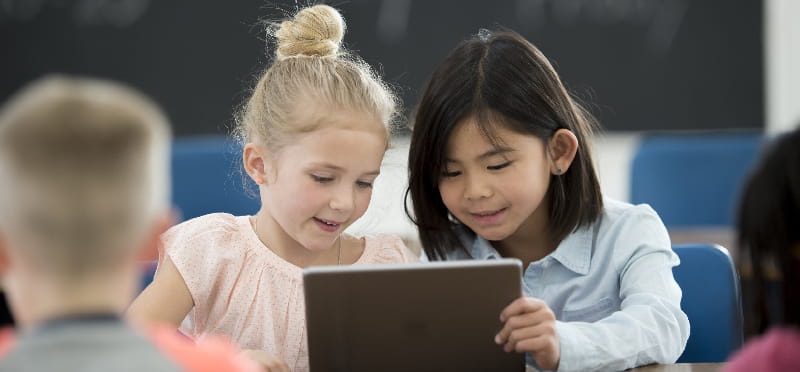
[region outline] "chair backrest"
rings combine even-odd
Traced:
[[[241,153],[239,148],[229,136],[180,137],[175,139],[172,150],[172,202],[179,210],[183,221],[209,213],[224,212],[236,215],[246,215],[255,213],[260,205],[257,198],[248,196],[243,185],[244,178],[241,171]]]
[[[731,226],[740,188],[748,170],[756,159],[763,136],[760,132],[734,133],[650,135],[644,137],[634,155],[631,172],[630,201],[635,204],[646,203],[653,207],[668,227],[725,226]]]
[[[681,307],[688,317],[690,324],[690,335],[685,351],[678,360],[679,363],[724,362],[732,352],[741,347],[743,339],[742,322],[742,308],[740,292],[739,278],[729,254],[722,246],[711,244],[683,244],[672,246],[682,263],[673,269],[674,276],[683,293]]]

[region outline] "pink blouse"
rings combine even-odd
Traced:
[[[763,371],[767,372],[800,371],[800,329],[794,328],[773,328],[764,335],[749,341],[743,348],[736,352],[726,365],[724,369],[725,372]]]
[[[242,349],[264,350],[282,359],[292,371],[308,371],[308,364],[302,269],[284,260],[265,247],[255,234],[247,216],[234,216],[229,214],[217,213],[196,218],[174,226],[162,236],[163,247],[159,261],[166,256],[170,258],[185,281],[195,304],[180,327],[181,331],[194,338],[201,338],[206,335],[221,334],[230,338]],[[364,236],[365,246],[363,254],[354,264],[400,263],[418,261],[417,257],[396,237],[388,235]]]

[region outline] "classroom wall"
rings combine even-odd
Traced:
[[[408,113],[412,114],[417,98],[433,68],[457,42],[477,32],[479,28],[512,28],[535,43],[553,62],[567,86],[584,100],[609,131],[680,130],[764,127],[763,0],[613,0],[510,0],[490,3],[484,0],[356,0],[332,3],[341,9],[349,24],[345,43],[383,73],[403,97]],[[122,79],[161,101],[173,121],[176,134],[225,133],[231,125],[233,110],[246,96],[252,82],[269,60],[270,49],[259,20],[283,18],[284,13],[310,1],[280,0],[195,1],[159,0],[0,0],[0,45],[4,58],[0,58],[0,101],[30,79],[52,71]]]
[[[764,49],[766,120],[766,130],[770,133],[782,132],[796,127],[800,121],[800,1],[792,0],[765,0],[764,20],[765,51]]]
[[[792,0],[648,0],[515,0],[491,4],[478,0],[443,0],[434,2],[406,0],[355,0],[336,4],[348,20],[347,46],[357,51],[399,88],[411,118],[415,101],[433,67],[455,43],[483,27],[509,26],[535,42],[551,59],[569,88],[583,98],[600,118],[606,132],[597,138],[595,157],[601,184],[606,195],[621,200],[629,200],[629,169],[632,156],[641,134],[650,130],[760,128],[773,132],[787,129],[800,119],[800,71],[799,24],[800,2]],[[260,19],[277,19],[303,1],[240,0],[235,2],[150,0],[6,0],[0,6],[0,101],[30,79],[51,71],[107,77],[125,81],[147,92],[166,107],[178,136],[228,132],[234,108],[246,97],[249,85],[268,61],[269,43],[264,38]],[[404,231],[408,228],[402,205],[407,137],[400,136],[397,147],[388,154],[384,176],[388,190],[376,186],[375,211],[386,210],[397,217],[384,219],[379,229]],[[366,219],[360,229],[377,224]],[[447,16],[456,7],[460,16]]]

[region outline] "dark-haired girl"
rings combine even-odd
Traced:
[[[430,260],[516,258],[524,262],[523,294],[498,314],[504,326],[494,340],[508,351],[527,353],[528,363],[541,369],[565,371],[620,370],[652,363],[672,363],[681,355],[689,335],[689,321],[680,307],[681,292],[671,272],[679,260],[672,250],[667,231],[657,214],[647,205],[632,205],[603,198],[591,157],[589,142],[594,120],[567,92],[549,61],[537,48],[514,32],[482,32],[458,45],[435,70],[421,99],[414,123],[409,159],[410,175],[408,192],[413,203],[412,218],[418,227],[422,245]]]

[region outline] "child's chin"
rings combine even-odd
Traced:
[[[503,240],[508,237],[508,234],[498,228],[485,228],[477,227],[472,229],[474,232],[486,240],[491,241],[499,241]]]

